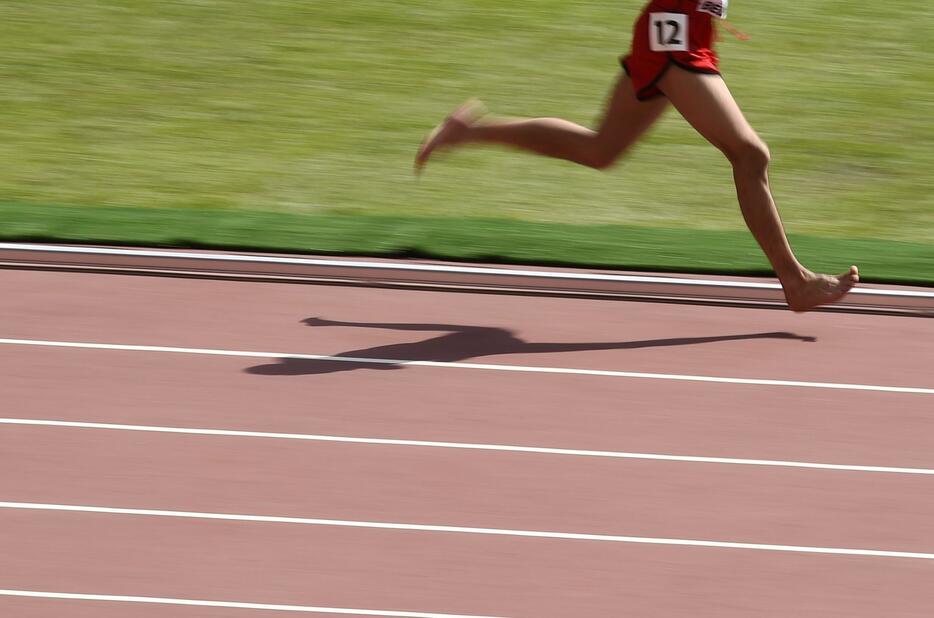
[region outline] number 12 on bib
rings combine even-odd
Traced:
[[[655,52],[688,51],[688,15],[681,13],[654,12],[650,14],[649,25],[649,35],[650,49]]]

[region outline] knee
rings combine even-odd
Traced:
[[[625,148],[615,144],[606,144],[598,142],[593,145],[586,158],[586,165],[594,169],[602,171],[610,168],[621,158],[625,151]]]
[[[756,136],[753,136],[728,147],[723,148],[724,153],[735,169],[756,172],[760,172],[767,169],[771,159],[770,151],[766,143]]]

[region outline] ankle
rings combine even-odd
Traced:
[[[776,274],[783,287],[797,287],[803,285],[815,277],[813,273],[802,265],[798,264],[780,270],[776,269]]]

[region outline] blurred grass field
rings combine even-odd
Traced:
[[[442,0],[119,1],[6,0],[0,10],[0,238],[88,240],[361,253],[389,252],[431,245],[431,256],[507,258],[518,250],[524,260],[612,265],[693,269],[714,251],[717,271],[766,269],[742,225],[726,161],[671,112],[623,164],[607,173],[496,149],[472,149],[436,159],[419,182],[411,174],[412,154],[426,131],[467,96],[480,95],[494,111],[512,115],[559,115],[588,125],[598,118],[642,2]],[[772,184],[789,232],[805,239],[808,263],[843,269],[851,259],[881,259],[900,251],[901,261],[882,268],[897,278],[934,282],[934,57],[929,41],[934,33],[934,15],[910,3],[879,4],[865,0],[799,0],[791,4],[735,0],[729,17],[753,37],[744,44],[725,34],[720,45],[724,74],[749,119],[773,149]],[[439,220],[454,230],[474,230],[475,253],[438,241]],[[673,251],[644,241],[670,229],[691,248],[678,248],[679,264],[661,259]],[[571,236],[595,232],[587,256],[558,242],[562,225]],[[250,229],[243,220],[270,226],[267,230]],[[823,251],[820,237],[838,240]]]

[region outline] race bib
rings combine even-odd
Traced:
[[[675,13],[659,12],[650,14],[649,25],[649,35],[650,49],[657,52],[688,51],[688,15],[681,13]]]
[[[698,4],[697,11],[710,14],[721,19],[725,19],[727,15],[728,3],[729,0],[701,0]]]

